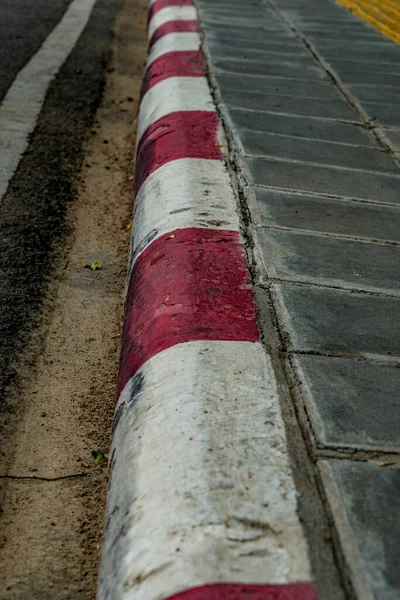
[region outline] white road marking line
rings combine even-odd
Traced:
[[[0,107],[0,200],[4,196],[10,181],[18,166],[23,154],[26,150],[29,142],[29,137],[34,129],[48,89],[51,82],[75,46],[89,19],[90,15],[97,0],[73,0],[61,20],[46,39],[38,51],[20,71],[6,95]]]
[[[296,511],[297,504],[296,491],[288,459],[286,437],[273,370],[261,343],[208,341],[198,341],[179,344],[152,357],[129,382],[121,394],[117,407],[118,420],[110,452],[113,457],[107,508],[107,527],[104,544],[99,593],[100,599],[129,600],[159,600],[184,589],[212,582],[286,583],[310,580],[307,546]]]

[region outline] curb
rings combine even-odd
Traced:
[[[316,600],[316,590],[312,584],[307,545],[297,513],[296,491],[288,459],[286,437],[272,365],[260,340],[237,203],[224,157],[227,153],[226,143],[207,81],[195,7],[190,0],[154,0],[150,3],[148,24],[149,52],[139,111],[135,183],[136,193],[116,410],[110,454],[110,474],[98,600]]]

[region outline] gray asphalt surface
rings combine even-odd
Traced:
[[[37,51],[45,39],[61,19],[71,0],[55,0],[51,2],[44,0],[0,0],[0,38],[1,42],[0,49],[0,101],[2,101],[18,72]]]
[[[0,204],[0,454],[3,442],[1,432],[16,403],[22,401],[18,396],[18,376],[29,358],[32,362],[40,351],[41,339],[35,334],[36,326],[47,317],[43,305],[52,271],[59,264],[67,231],[65,211],[74,198],[77,175],[81,162],[83,141],[90,130],[93,115],[100,100],[112,36],[112,24],[119,0],[98,0],[84,32],[51,85],[27,150]],[[62,17],[70,2],[63,0],[48,2],[44,0],[0,0],[0,102],[3,98],[18,72],[37,50]],[[29,345],[30,353],[24,352]]]

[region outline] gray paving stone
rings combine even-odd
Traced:
[[[384,133],[387,138],[393,143],[400,152],[400,129],[394,129],[392,130],[384,130]]]
[[[351,60],[357,63],[360,62],[367,66],[371,60],[378,64],[382,64],[384,69],[387,69],[386,64],[400,65],[400,47],[391,48],[386,50],[377,50],[375,45],[372,50],[369,44],[361,50],[361,49],[355,51],[354,46],[342,45],[325,45],[321,51],[321,44],[319,44],[320,51],[328,62],[333,61],[347,61],[351,55]]]
[[[270,94],[262,94],[251,92],[246,92],[232,91],[225,94],[230,106],[236,107],[242,109],[249,109],[253,111],[261,111],[283,113],[302,116],[306,116],[353,122],[357,120],[355,113],[340,99],[327,102],[321,99],[307,98],[300,98],[296,96],[290,96]],[[253,120],[262,121],[263,113],[261,113],[257,119],[253,118]]]
[[[359,85],[350,85],[346,87],[355,97],[363,103],[366,102],[392,104],[399,106],[400,100],[400,87],[395,88],[367,86]]]
[[[325,50],[324,57],[326,59],[335,67],[342,70],[349,69],[349,70],[358,69],[361,71],[366,69],[371,70],[374,72],[378,71],[382,73],[400,73],[400,59],[399,55],[392,56],[392,61],[386,62],[383,57],[389,58],[388,54],[381,56],[376,53],[369,53],[368,58],[362,53],[355,56],[353,52],[345,57],[340,58],[332,57]]]
[[[367,41],[354,39],[348,40],[341,40],[339,45],[337,40],[326,39],[322,38],[318,40],[317,44],[322,54],[328,49],[336,48],[341,54],[344,52],[347,58],[352,51],[356,52],[364,52],[368,55],[374,52],[388,51],[392,51],[393,47],[398,48],[395,44],[388,39],[383,37],[380,37],[375,39],[371,39]]]
[[[392,104],[384,104],[366,103],[361,104],[371,120],[376,121],[381,124],[387,126],[400,126],[400,106]]]
[[[327,17],[318,12],[305,17],[299,17],[297,14],[296,21],[296,25],[302,28],[309,26],[317,26],[321,27],[322,23],[325,29],[334,29],[342,27],[356,27],[365,26],[370,29],[367,23],[361,22],[357,17],[353,17],[350,13],[344,13],[340,15],[330,16]]]
[[[301,391],[318,445],[342,448],[349,447],[373,451],[377,450],[391,452],[400,451],[400,413],[398,405],[398,392],[400,388],[400,369],[395,365],[371,361],[311,355],[298,355],[293,357],[292,362],[300,382]]]
[[[212,15],[212,16],[221,14],[226,15],[232,15],[239,16],[243,17],[243,10],[238,3],[233,2],[229,4],[222,2],[213,5],[207,2],[199,1],[200,8],[203,14]],[[259,17],[261,9],[263,8],[261,3],[249,3],[246,12],[246,16],[248,15],[257,14]]]
[[[205,26],[209,26],[215,30],[218,26],[230,31],[238,29],[248,29],[250,30],[259,28],[261,19],[249,17],[249,18],[225,16],[211,17],[205,14],[202,19]],[[270,32],[274,35],[279,34],[286,34],[286,30],[277,22],[265,20],[262,25],[263,30]]]
[[[365,172],[341,169],[328,166],[306,164],[263,158],[248,158],[247,160],[253,181],[257,185],[261,185],[306,192],[313,192],[319,194],[333,195],[361,200],[369,200],[380,203],[395,204],[400,204],[400,180],[398,176],[381,175]]]
[[[257,246],[268,278],[307,283],[350,288],[359,290],[393,292],[399,294],[400,302],[400,247],[331,237],[292,231],[285,231],[263,227],[259,227],[256,234]]]
[[[354,40],[356,42],[367,42],[376,40],[376,36],[374,32],[367,31],[359,32],[355,33],[354,31],[345,36],[339,30],[338,32],[332,31],[327,32],[321,29],[318,31],[314,31],[306,34],[308,39],[317,44],[319,40],[322,39],[325,41],[330,40],[339,43],[344,39],[346,41]]]
[[[279,77],[300,80],[326,80],[326,75],[319,69],[315,67],[290,61],[291,66],[282,59],[282,62],[275,62],[263,60],[244,60],[215,58],[213,62],[216,69],[238,74],[267,77]]]
[[[378,206],[365,203],[343,201],[338,199],[326,199],[256,188],[255,193],[255,200],[249,195],[250,208],[253,221],[257,225],[279,226],[297,229],[368,238],[378,240],[385,240],[400,242],[400,210],[395,208]]]
[[[314,352],[325,354],[343,354],[349,357],[354,355],[367,357],[373,355],[400,357],[400,299],[396,298],[320,287],[286,284],[274,284],[271,290],[280,309],[282,326],[286,336],[290,339],[293,350],[309,353]]]
[[[343,38],[362,37],[366,36],[371,37],[376,37],[376,34],[374,30],[364,26],[359,21],[349,22],[333,22],[330,20],[324,20],[324,28],[322,29],[320,20],[306,21],[299,22],[297,19],[296,24],[305,36],[320,36],[327,32],[328,37],[332,34],[336,37],[338,35]]]
[[[222,16],[233,17],[237,17],[244,18],[244,13],[243,8],[239,5],[225,5],[221,4],[213,6],[210,5],[206,6],[201,3],[201,11],[202,15],[206,15],[208,17],[218,17]],[[248,4],[246,8],[245,16],[248,17],[255,15],[259,18],[260,12],[262,9],[260,5],[253,5]]]
[[[214,69],[221,90],[228,89],[235,89],[247,92],[267,93],[293,96],[329,99],[331,98],[338,99],[338,94],[334,87],[327,82],[314,80],[316,81],[284,79],[279,77],[245,77],[225,72],[217,68]]]
[[[296,116],[262,113],[231,108],[230,113],[232,119],[235,124],[241,131],[245,129],[264,132],[273,133],[294,137],[316,140],[325,140],[333,142],[363,146],[368,146],[374,148],[379,148],[375,140],[362,129],[351,125],[321,120],[316,118],[308,118]],[[228,103],[232,102],[236,104],[235,97],[223,94],[223,100]]]
[[[246,48],[245,44],[240,45],[236,44],[234,48],[229,48],[229,46],[215,42],[209,42],[208,47],[213,59],[229,58],[230,60],[235,59],[244,59],[269,62],[290,63],[291,61],[298,62],[310,63],[309,56],[302,50],[295,47],[287,47],[282,49],[274,50],[262,48],[252,49]]]
[[[372,463],[340,460],[330,460],[320,463],[324,483],[328,499],[339,533],[345,555],[353,577],[363,591],[357,596],[361,598],[372,597],[376,600],[398,600],[400,596],[400,570],[397,565],[400,554],[400,521],[399,517],[400,469],[398,465],[383,467]]]
[[[384,86],[391,88],[395,88],[400,86],[400,73],[390,72],[388,68],[384,73],[382,68],[380,71],[374,71],[370,68],[360,69],[356,64],[353,69],[348,68],[334,67],[340,78],[344,84],[366,84],[379,87]]]
[[[235,38],[235,46],[232,48],[232,38],[228,34],[214,33],[211,31],[207,31],[206,40],[209,47],[217,46],[225,48],[228,53],[230,49],[243,48],[246,51],[266,51],[270,50],[276,52],[302,52],[303,47],[296,38],[286,37],[288,38],[270,38],[265,35],[265,38],[256,40],[252,38],[247,39]]]
[[[248,6],[245,11],[239,7],[212,7],[202,7],[201,14],[205,23],[217,24],[223,22],[227,24],[232,23],[236,26],[242,22],[250,22],[257,25],[260,23],[260,15],[263,15],[263,23],[267,26],[273,21],[278,29],[284,29],[281,22],[275,19],[271,18],[270,13],[264,10],[258,6],[254,7]]]
[[[348,58],[352,52],[357,53],[365,52],[367,56],[372,54],[375,52],[391,52],[393,48],[393,42],[384,38],[380,38],[376,40],[341,40],[339,43],[338,40],[326,39],[322,38],[318,40],[314,39],[312,43],[320,55],[325,56],[325,51],[331,51],[332,47],[340,48],[340,53]]]
[[[400,176],[400,169],[388,154],[378,149],[338,144],[326,141],[310,140],[272,134],[265,132],[260,133],[243,129],[240,133],[241,141],[246,155],[262,156],[309,162],[334,166],[339,166],[393,174]]]
[[[210,30],[211,33],[225,35],[229,33],[231,40],[242,39],[248,39],[256,41],[264,41],[276,39],[277,41],[281,41],[287,39],[293,40],[294,39],[298,41],[296,37],[288,30],[280,30],[274,25],[269,25],[262,21],[251,26],[245,27],[241,25],[234,26],[230,25],[229,27],[222,23],[207,22],[203,22],[207,30],[207,35]]]

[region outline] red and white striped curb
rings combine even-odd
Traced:
[[[135,203],[131,257],[111,458],[105,534],[99,584],[98,600],[317,600],[311,578],[307,544],[296,511],[296,492],[287,454],[287,443],[273,370],[260,340],[243,241],[240,236],[237,206],[223,154],[226,144],[207,82],[195,7],[187,0],[155,0],[150,4],[148,30],[150,49],[139,115]]]

